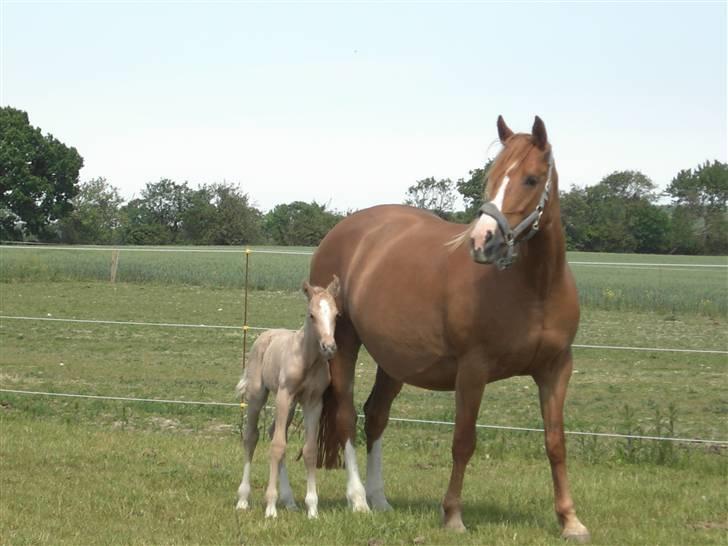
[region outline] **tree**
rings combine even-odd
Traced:
[[[16,238],[18,234],[17,226],[20,222],[29,235],[44,239],[52,238],[51,224],[72,211],[71,199],[77,194],[79,173],[84,161],[75,148],[66,146],[50,134],[43,135],[39,127],[31,127],[27,113],[10,107],[2,107],[0,111],[0,236]]]
[[[488,160],[483,167],[469,171],[470,178],[468,180],[460,179],[456,182],[456,188],[463,198],[466,207],[465,214],[467,221],[472,220],[475,216],[479,208],[485,200],[484,196],[487,183],[487,175],[493,160]]]
[[[205,185],[190,193],[187,208],[182,215],[184,238],[188,241],[195,244],[237,245],[259,243],[262,238],[262,213],[251,205],[247,194],[243,193],[238,186],[226,183]]]
[[[326,206],[315,202],[309,203],[297,201],[287,204],[279,204],[266,214],[264,221],[264,228],[270,239],[277,244],[286,245],[317,246],[320,241],[337,222],[341,220],[343,216],[336,212],[326,210]]]
[[[707,161],[694,169],[682,170],[674,177],[666,191],[672,198],[675,209],[673,215],[679,222],[683,233],[674,233],[673,241],[677,243],[674,250],[681,252],[688,252],[695,249],[705,253],[718,254],[728,252],[728,220],[726,216],[728,209],[728,164],[716,160],[711,163]],[[691,238],[697,239],[691,242]]]
[[[448,218],[453,212],[455,200],[454,188],[454,184],[449,178],[439,180],[432,177],[416,181],[418,182],[408,188],[405,203],[406,204],[431,211],[443,218]]]
[[[601,252],[660,252],[666,250],[670,229],[670,219],[668,214],[654,203],[656,199],[655,186],[649,178],[639,171],[617,171],[607,176],[594,186],[572,188],[569,192],[560,194],[562,216],[568,249]]]
[[[61,237],[63,242],[74,244],[109,244],[115,242],[121,222],[121,208],[123,201],[117,188],[108,183],[105,178],[100,177],[80,184],[79,193],[72,199],[73,211],[59,222]]]

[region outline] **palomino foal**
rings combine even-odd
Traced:
[[[297,331],[277,329],[267,331],[260,335],[251,348],[249,362],[237,387],[238,396],[247,400],[247,422],[244,434],[245,460],[243,478],[238,490],[237,509],[248,509],[250,489],[250,465],[258,439],[258,418],[271,390],[276,393],[276,413],[272,433],[269,481],[265,496],[267,503],[265,517],[277,517],[276,504],[278,497],[276,485],[280,473],[282,503],[295,510],[295,504],[283,461],[287,438],[287,430],[297,403],[301,404],[304,417],[305,441],[303,449],[303,456],[307,472],[307,491],[305,499],[309,518],[316,518],[318,500],[315,481],[318,425],[322,407],[322,396],[330,381],[328,362],[336,352],[334,333],[338,312],[336,300],[339,289],[339,279],[336,275],[326,289],[304,282],[302,288],[308,300],[308,311],[303,328]]]

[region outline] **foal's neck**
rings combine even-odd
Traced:
[[[309,319],[307,318],[304,323],[304,326],[297,332],[301,346],[301,351],[304,361],[305,368],[309,368],[322,358],[318,347],[319,343],[313,328]]]

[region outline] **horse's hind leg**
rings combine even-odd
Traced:
[[[238,509],[244,510],[249,507],[250,483],[250,469],[251,463],[259,437],[258,424],[260,412],[266,402],[268,395],[268,390],[261,384],[259,389],[253,391],[250,387],[246,393],[247,407],[247,417],[243,440],[244,454],[245,452],[243,478],[238,490],[238,501],[236,507]]]
[[[364,406],[365,420],[365,429],[367,445],[367,458],[366,495],[371,507],[377,510],[392,510],[385,497],[382,470],[382,454],[381,450],[382,436],[388,422],[392,402],[399,393],[402,387],[402,382],[393,379],[381,368],[377,366],[376,380],[371,392]]]
[[[561,524],[563,538],[582,543],[588,542],[590,538],[589,531],[577,518],[569,487],[566,469],[566,453],[563,422],[563,409],[565,396],[573,365],[571,351],[570,351],[553,367],[534,377],[539,389],[539,395],[544,425],[546,450],[551,466],[555,498],[555,509],[560,526]]]
[[[289,510],[297,510],[297,508],[287,473],[284,456],[281,460],[279,467],[279,477],[280,493],[279,502]],[[289,411],[286,424],[286,443],[288,439],[287,433],[294,416],[296,407],[296,403],[292,403]],[[270,439],[272,440],[276,423],[274,421],[269,428],[268,434]]]
[[[335,467],[340,448],[344,447],[344,462],[347,473],[347,485],[346,494],[349,504],[354,512],[369,512],[365,489],[359,474],[354,446],[354,440],[356,433],[356,413],[354,408],[353,387],[356,360],[361,343],[350,321],[343,317],[336,325],[336,334],[337,351],[330,363],[330,387],[324,395],[324,406],[319,437],[319,448],[323,453],[323,461],[326,467]]]

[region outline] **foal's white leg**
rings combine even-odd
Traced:
[[[371,449],[367,456],[366,494],[367,498],[373,509],[383,511],[393,510],[391,506],[387,501],[384,494],[384,485],[382,473],[382,437],[380,436],[372,445]]]
[[[309,402],[303,406],[304,419],[305,439],[303,450],[303,456],[307,474],[307,490],[305,501],[308,511],[308,518],[318,518],[318,499],[316,485],[316,474],[317,442],[318,426],[322,408],[322,402],[320,398],[313,402]]]
[[[278,392],[276,398],[276,412],[275,427],[270,449],[270,466],[269,481],[265,496],[267,504],[265,514],[266,517],[277,517],[276,503],[278,495],[277,492],[277,486],[279,467],[285,453],[286,441],[286,425],[289,409],[293,403],[293,398],[284,386]]]
[[[238,489],[238,501],[236,507],[238,509],[245,510],[249,508],[249,497],[251,489],[250,484],[250,466],[259,437],[258,424],[260,412],[267,399],[267,391],[264,387],[259,393],[248,393],[247,398],[248,405],[246,426],[244,432],[244,464],[243,477],[240,485]]]
[[[370,512],[366,499],[366,492],[359,475],[356,457],[356,453],[351,441],[347,439],[344,450],[345,464],[347,475],[347,491],[346,493],[349,504],[354,512]]]

